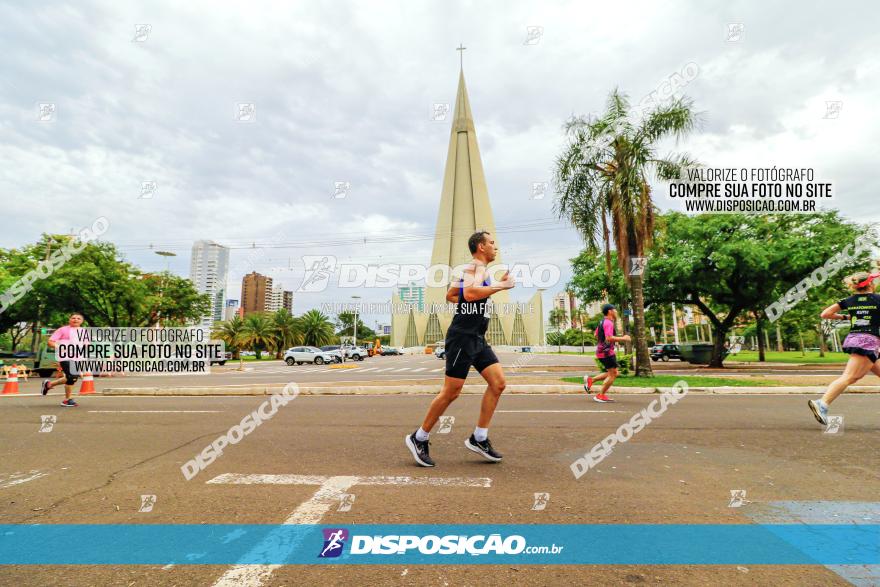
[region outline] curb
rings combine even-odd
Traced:
[[[108,388],[98,393],[108,396],[263,396],[279,392],[285,386],[281,384],[209,387],[174,387]],[[346,387],[300,386],[300,394],[305,395],[435,395],[439,390],[439,385],[408,385],[406,386],[354,386]],[[816,386],[786,387],[689,387],[688,393],[727,395],[738,394],[772,395],[785,394],[820,394],[825,392],[826,386]],[[523,384],[521,385],[507,385],[505,392],[509,394],[583,394],[583,387],[575,384]],[[612,392],[622,394],[651,394],[672,391],[673,387],[622,387],[612,388]],[[880,393],[880,386],[852,386],[847,389],[847,393]],[[481,395],[485,390],[485,385],[465,385],[461,393],[471,395]]]

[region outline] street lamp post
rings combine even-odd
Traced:
[[[356,347],[357,337],[357,329],[358,311],[357,302],[355,302],[355,309],[353,329],[353,346]],[[360,299],[362,296],[353,295],[351,299]]]

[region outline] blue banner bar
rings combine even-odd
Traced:
[[[857,565],[880,564],[880,524],[652,525],[372,525],[0,525],[0,565],[269,564],[457,564],[676,565]]]

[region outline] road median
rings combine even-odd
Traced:
[[[280,392],[285,384],[263,384],[259,385],[183,387],[153,387],[107,388],[98,393],[107,396],[262,396]],[[344,386],[300,385],[300,394],[305,395],[435,395],[440,387],[435,384],[425,385],[384,385]],[[689,388],[689,393],[726,395],[735,394],[777,395],[782,394],[820,394],[825,392],[825,386],[724,387],[708,387],[694,386]],[[508,394],[584,394],[583,387],[575,384],[509,384],[504,392]],[[673,388],[664,387],[612,387],[611,393],[628,394],[649,394],[666,392]],[[880,386],[853,386],[847,389],[847,393],[880,393]],[[485,391],[485,385],[465,385],[461,393],[470,395],[481,394]]]

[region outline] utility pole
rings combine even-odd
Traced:
[[[676,304],[672,303],[672,314],[674,334],[675,344],[677,345],[680,343],[679,338],[678,324],[677,319],[675,305]]]

